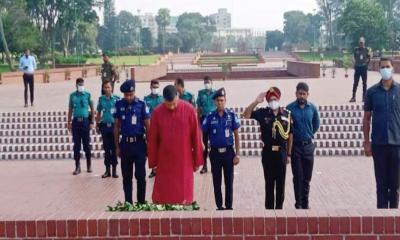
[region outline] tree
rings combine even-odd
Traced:
[[[280,30],[276,30],[274,31],[267,31],[266,34],[266,49],[273,49],[276,47],[280,50],[282,47],[284,40],[284,34]]]
[[[182,46],[183,44],[182,40],[179,35],[180,34],[174,33],[168,34],[167,32],[166,37],[166,46],[165,44],[166,50],[173,52],[179,52],[179,50]]]
[[[136,41],[137,43],[138,40],[138,29],[140,29],[141,24],[140,20],[138,16],[134,16],[129,12],[125,11],[121,11],[118,15],[117,17],[118,29],[117,35],[118,47],[121,48],[133,48]]]
[[[387,47],[388,43],[389,36],[388,25],[385,19],[383,8],[377,3],[372,1],[356,0],[349,0],[347,3],[342,15],[338,20],[338,24],[345,34],[352,42],[353,46],[356,46],[360,37],[366,37],[368,46],[369,46],[375,49],[381,49]]]
[[[5,37],[3,24],[2,17],[0,14],[0,29],[1,41],[3,45],[4,49],[6,53],[6,59],[10,69],[11,70],[13,71],[14,70],[10,52],[8,48],[8,45]]]
[[[152,34],[149,28],[141,28],[141,42],[143,46],[143,48],[149,51],[152,51],[153,47],[153,41]]]
[[[114,0],[103,0],[103,6],[104,10],[103,15],[104,22],[103,26],[101,26],[99,30],[99,34],[97,40],[99,45],[102,49],[104,51],[112,51],[116,50],[118,41],[117,36],[118,26],[118,22],[115,11],[115,5]]]
[[[307,17],[303,12],[299,11],[290,11],[284,13],[284,36],[285,42],[292,44],[300,43],[304,43],[307,39],[306,30],[309,24],[309,20]]]
[[[185,52],[196,51],[200,49],[211,45],[212,34],[216,31],[215,22],[208,18],[203,17],[200,13],[185,13],[180,15],[176,26],[177,27],[179,36],[182,41],[182,50]]]
[[[317,3],[324,18],[325,24],[328,34],[328,43],[329,47],[333,47],[335,43],[334,40],[334,28],[335,30],[334,23],[336,18],[339,17],[343,10],[344,6],[345,0],[317,0]]]
[[[170,24],[171,18],[170,14],[170,10],[165,8],[161,8],[162,9],[159,9],[157,17],[156,15],[156,20],[158,27],[158,44],[159,50],[163,53],[165,53],[165,43],[166,27]]]
[[[78,28],[81,23],[89,23],[89,24],[98,22],[98,17],[96,12],[93,7],[95,6],[99,6],[99,0],[72,0],[70,1],[62,1],[63,6],[59,18],[57,27],[58,33],[57,35],[61,37],[62,47],[63,52],[65,57],[69,52],[70,39],[75,38],[74,35],[79,33]]]

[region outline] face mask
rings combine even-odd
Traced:
[[[380,73],[382,77],[383,80],[390,80],[392,76],[392,68],[382,68],[384,69],[380,69]]]
[[[80,86],[80,84],[77,88],[78,92],[82,92],[86,89],[85,88],[84,86]]]
[[[268,103],[270,108],[273,110],[277,110],[280,106],[280,105],[279,101],[274,100]]]
[[[205,88],[206,89],[208,90],[211,89],[211,84],[210,83],[206,83],[204,84]]]
[[[157,95],[159,93],[159,89],[157,88],[153,88],[152,87],[151,92],[153,95]]]

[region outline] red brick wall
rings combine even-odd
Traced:
[[[52,219],[41,218],[30,221],[18,220],[0,220],[0,239],[21,238],[39,239],[62,238],[74,238],[97,239],[101,238],[116,239],[241,239],[301,240],[389,240],[400,239],[400,216],[395,214],[383,214],[362,216],[358,215],[324,216],[314,215],[308,211],[300,211],[288,218],[284,212],[268,212],[266,216],[251,216],[244,211],[241,218],[234,213],[226,211],[222,213],[218,212],[214,213],[204,212],[199,214],[172,212],[174,213],[128,213],[100,214],[98,219],[81,217],[76,219],[71,218],[65,219],[60,218]]]
[[[320,76],[320,64],[318,63],[311,63],[292,61],[288,61],[287,64],[287,69],[289,74],[300,78],[319,78]]]
[[[159,64],[144,66],[136,66],[131,68],[131,77],[137,81],[140,82],[148,82],[154,79],[157,79],[163,77],[167,75],[167,64],[165,63],[161,63]]]

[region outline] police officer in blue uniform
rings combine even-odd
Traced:
[[[114,119],[113,115],[115,112],[115,104],[120,98],[112,93],[113,89],[113,83],[109,81],[102,82],[102,89],[105,94],[99,97],[97,108],[96,123],[97,131],[101,133],[105,155],[104,163],[106,167],[106,171],[102,176],[102,178],[107,178],[109,177],[118,178],[116,167],[118,163],[116,154],[115,150],[114,129]],[[111,165],[112,167],[112,175],[111,174]]]
[[[77,175],[81,172],[80,161],[80,157],[81,143],[83,147],[87,161],[87,172],[92,172],[91,165],[90,135],[90,130],[94,127],[93,122],[94,124],[94,111],[93,104],[90,93],[85,90],[84,83],[84,79],[78,78],[76,81],[76,88],[77,90],[70,94],[69,101],[68,119],[67,126],[68,130],[72,132],[74,145],[73,148],[74,152],[75,168],[73,175]],[[71,122],[72,115],[73,118]]]
[[[217,90],[213,97],[217,109],[207,115],[202,124],[202,131],[209,137],[211,149],[209,155],[211,164],[213,180],[215,201],[217,206],[217,210],[223,210],[223,202],[221,189],[222,175],[222,171],[223,171],[225,183],[225,209],[232,210],[233,194],[233,188],[234,166],[238,164],[240,160],[240,143],[238,130],[240,126],[240,121],[237,115],[232,111],[225,108],[226,100],[225,88],[222,88]]]
[[[133,165],[135,165],[135,176],[137,183],[137,203],[145,203],[146,183],[146,172],[145,168],[147,147],[146,146],[145,136],[146,132],[149,128],[150,120],[150,114],[146,104],[135,96],[135,80],[127,80],[121,85],[120,90],[124,95],[123,99],[119,100],[116,104],[116,111],[114,115],[115,121],[114,134],[117,156],[121,156],[121,166],[123,181],[123,186],[126,202],[133,203],[132,196]]]

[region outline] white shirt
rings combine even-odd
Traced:
[[[27,58],[26,55],[24,55],[20,58],[19,69],[25,73],[29,74],[33,74],[37,67],[35,58],[34,57],[30,55]]]

